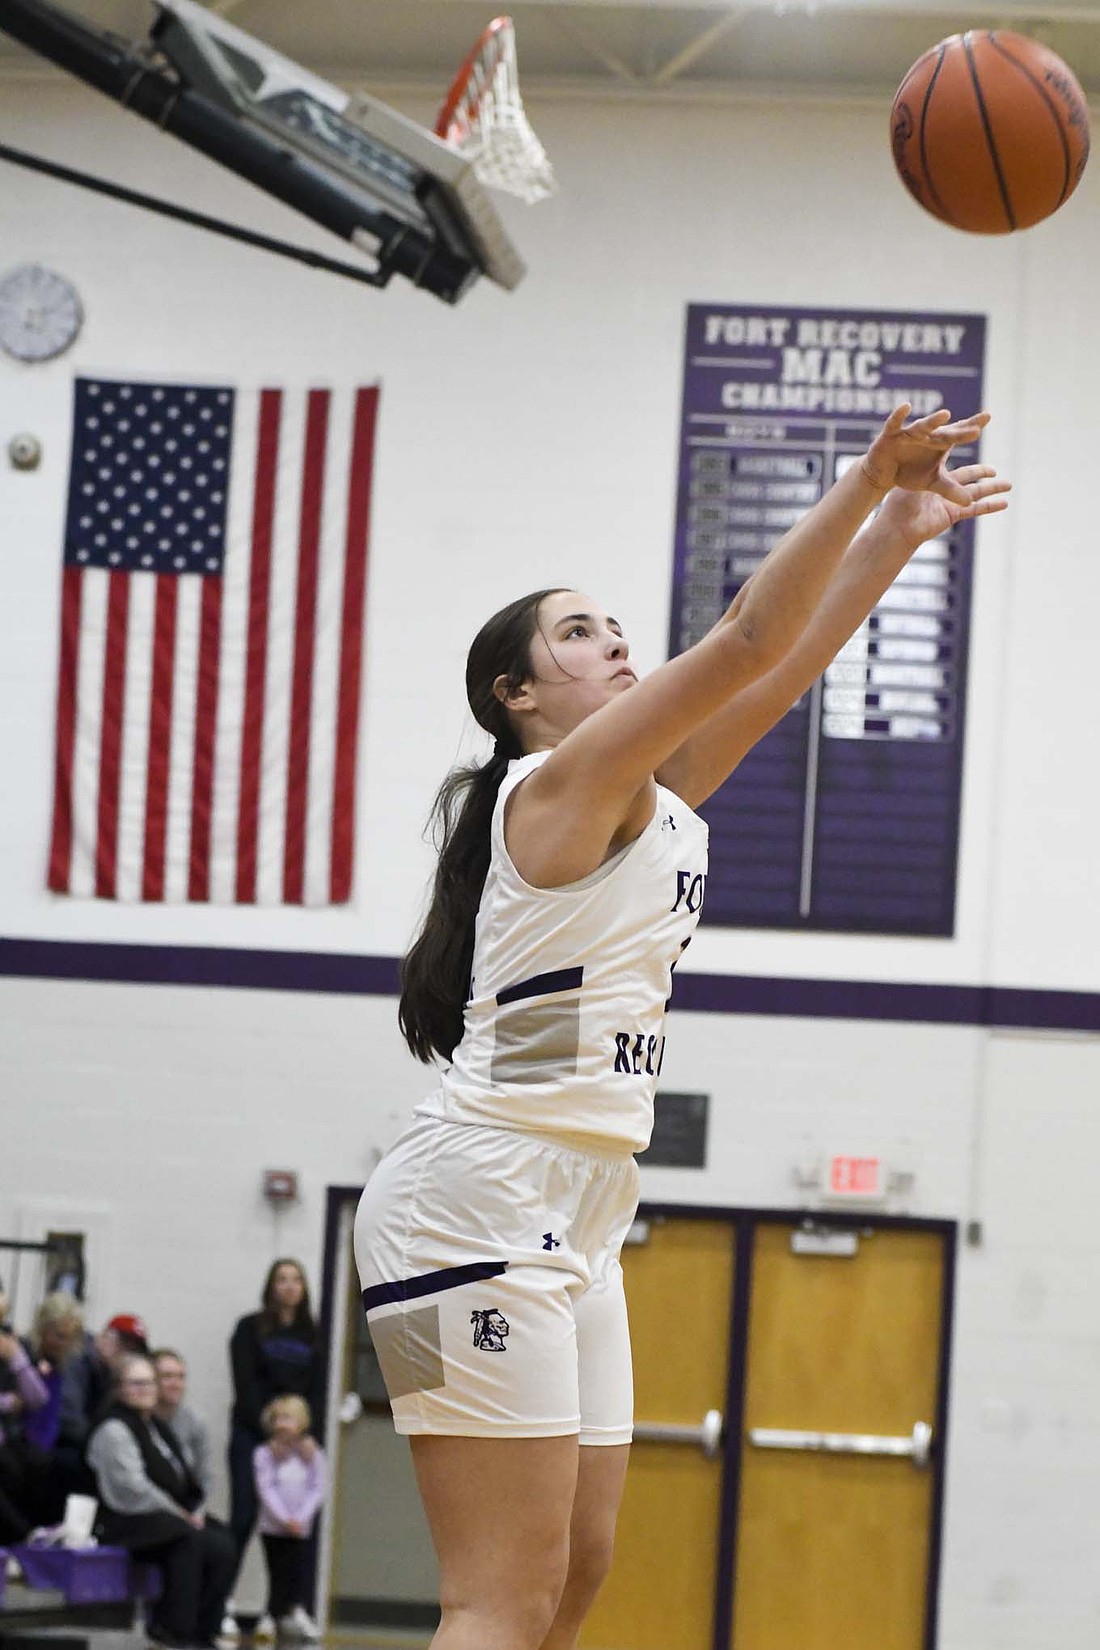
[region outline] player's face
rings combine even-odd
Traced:
[[[540,606],[539,625],[531,644],[532,686],[540,710],[553,727],[565,732],[614,697],[636,685],[637,676],[628,662],[629,646],[619,622],[589,597],[572,590],[549,595]]]

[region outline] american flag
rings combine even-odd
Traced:
[[[48,887],[58,893],[131,901],[325,905],[349,900],[353,867],[355,780],[373,447],[378,389],[244,392],[230,387],[77,379],[63,569],[54,797]]]

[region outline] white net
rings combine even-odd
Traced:
[[[502,189],[530,203],[551,195],[557,187],[549,158],[526,116],[519,89],[514,32],[510,19],[499,19],[486,30],[450,93],[437,128],[438,134],[471,156],[477,176],[486,185]]]

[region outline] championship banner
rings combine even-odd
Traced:
[[[712,834],[704,921],[717,925],[950,936],[954,929],[968,637],[974,523],[968,521],[921,547],[870,617],[816,684],[743,761],[732,777],[701,809]],[[981,410],[985,320],[971,315],[697,305],[688,307],[669,651],[675,655],[708,632],[771,547],[866,449],[889,411],[905,400],[919,417],[946,405],[958,420]],[[951,463],[973,462],[976,450],[959,448]]]

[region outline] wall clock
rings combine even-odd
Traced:
[[[19,267],[0,276],[0,347],[20,361],[37,362],[52,359],[68,348],[78,336],[84,319],[82,306],[75,287],[64,277],[41,266],[32,264]]]

